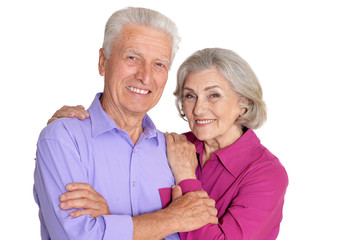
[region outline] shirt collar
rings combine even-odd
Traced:
[[[238,176],[243,169],[249,165],[250,157],[256,148],[261,142],[252,129],[248,129],[237,141],[230,145],[226,147],[215,152],[214,153],[222,164],[234,177]],[[196,139],[194,142],[196,148],[196,152],[202,156],[204,146],[202,141]]]
[[[123,132],[124,130],[118,128],[116,124],[111,118],[103,109],[100,102],[100,98],[103,93],[97,93],[91,105],[88,110],[90,114],[90,118],[92,125],[92,132],[93,138],[103,133],[110,131],[114,129],[118,129]],[[144,116],[142,124],[143,126],[143,133],[141,138],[151,138],[155,137],[159,144],[159,135],[158,131],[155,126],[155,125],[147,114]]]
[[[105,132],[107,132],[118,128],[114,121],[110,118],[110,117],[103,109],[100,102],[100,98],[102,94],[103,93],[97,93],[91,105],[88,110],[90,115],[90,119],[92,124],[92,133],[93,137],[95,137]]]
[[[142,139],[147,138],[156,138],[157,142],[157,146],[158,145],[160,140],[159,139],[159,131],[157,130],[155,125],[149,116],[146,114],[143,119],[143,133],[138,141],[140,142]]]

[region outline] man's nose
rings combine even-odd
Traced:
[[[152,76],[152,70],[151,66],[150,66],[146,64],[142,64],[144,65],[140,66],[138,70],[136,75],[136,79],[140,80],[144,85],[146,85],[150,84]]]

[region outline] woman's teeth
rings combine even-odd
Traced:
[[[212,120],[197,120],[195,121],[199,124],[205,124],[216,121],[214,119]]]

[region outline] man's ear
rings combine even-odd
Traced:
[[[106,75],[105,74],[105,72],[106,58],[104,54],[104,49],[102,48],[100,48],[99,53],[99,59],[98,66],[99,74],[102,76]]]

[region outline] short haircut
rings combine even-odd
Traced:
[[[259,128],[267,120],[266,106],[262,98],[262,89],[257,77],[247,62],[241,58],[238,54],[230,50],[218,48],[207,48],[202,50],[197,51],[185,60],[179,68],[177,74],[177,85],[174,94],[176,97],[176,106],[181,117],[186,120],[183,108],[183,87],[187,77],[190,72],[200,72],[215,67],[224,78],[228,80],[234,92],[238,95],[240,99],[245,98],[249,101],[247,104],[241,103],[240,108],[246,108],[246,112],[237,119],[241,127],[246,127],[252,129]]]
[[[167,34],[171,37],[172,41],[172,50],[170,62],[171,64],[178,49],[178,44],[180,41],[177,28],[174,22],[167,17],[160,13],[156,11],[144,8],[139,8],[127,7],[129,8],[122,9],[113,13],[107,22],[105,28],[103,46],[105,57],[109,59],[112,49],[114,42],[119,38],[124,27],[130,25],[142,25],[150,27],[161,31]]]

